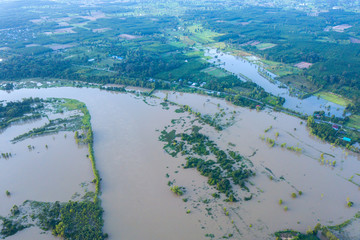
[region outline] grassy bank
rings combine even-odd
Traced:
[[[80,110],[83,115],[82,120],[82,128],[83,130],[86,134],[86,139],[83,141],[88,144],[89,152],[89,158],[91,162],[92,166],[92,169],[95,177],[93,181],[95,184],[95,194],[96,192],[95,199],[93,200],[97,201],[100,193],[100,177],[99,172],[96,167],[96,163],[94,154],[93,139],[93,133],[91,123],[91,116],[85,104],[77,100],[71,99],[63,99],[66,101],[61,105],[69,110]]]

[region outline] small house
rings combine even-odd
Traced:
[[[351,139],[347,137],[343,137],[343,140],[347,142],[351,142]]]
[[[332,128],[337,131],[338,129],[339,131],[339,126],[335,124],[331,126],[333,127]]]

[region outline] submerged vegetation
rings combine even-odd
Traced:
[[[102,216],[103,211],[99,197],[100,191],[100,177],[95,162],[93,146],[93,134],[90,121],[91,117],[85,104],[79,101],[71,99],[46,99],[48,100],[36,99],[37,104],[41,104],[43,110],[45,105],[48,110],[41,112],[48,117],[57,112],[72,112],[74,114],[62,119],[49,120],[49,123],[40,128],[34,129],[27,133],[15,138],[14,141],[20,141],[29,137],[38,136],[55,133],[61,131],[74,131],[81,132],[81,144],[87,144],[89,149],[89,158],[91,162],[94,175],[95,194],[88,192],[83,201],[70,201],[66,203],[50,203],[31,201],[27,201],[20,207],[14,206],[11,210],[11,216],[7,217],[1,217],[2,223],[2,228],[0,232],[0,236],[5,237],[12,235],[21,230],[35,225],[46,231],[52,231],[53,235],[58,236],[64,239],[94,239],[101,240],[108,236],[102,232],[103,222]],[[29,150],[33,150],[33,146],[29,145]],[[6,195],[10,196],[10,192],[6,191]],[[31,223],[28,222],[31,217]],[[80,137],[76,133],[75,136]]]
[[[275,236],[280,239],[285,238],[294,237],[291,239],[319,240],[318,239],[318,232],[322,232],[321,233],[322,236],[329,240],[339,240],[339,238],[333,233],[341,233],[344,229],[345,228],[351,225],[352,223],[360,218],[360,212],[357,212],[353,218],[344,221],[344,222],[337,225],[331,226],[322,226],[319,222],[313,229],[309,227],[305,234],[296,231],[290,230],[280,231],[275,233]]]
[[[200,173],[202,175],[208,178],[208,184],[215,187],[219,192],[224,193],[227,197],[226,201],[234,202],[238,200],[235,197],[232,185],[238,185],[244,190],[249,191],[246,185],[247,179],[253,175],[252,170],[247,166],[245,158],[235,152],[226,150],[226,151],[220,149],[215,142],[211,141],[208,137],[201,133],[200,134],[201,127],[194,125],[191,129],[191,134],[184,133],[176,134],[176,130],[172,130],[168,132],[165,130],[162,131],[159,139],[167,143],[164,147],[168,152],[168,153],[174,157],[179,153],[182,155],[186,156],[186,163],[184,168],[196,168]]]
[[[175,185],[171,187],[170,190],[178,196],[182,196],[184,193],[184,192],[183,188]]]
[[[20,101],[12,102],[6,102],[6,104],[0,102],[0,130],[6,128],[12,123],[42,118],[40,112],[44,107],[39,98],[28,98]]]
[[[27,200],[20,207],[14,206],[11,211],[12,215],[8,217],[0,217],[3,222],[3,227],[0,233],[3,237],[5,237],[13,235],[25,228],[37,226],[44,231],[51,231],[54,236],[60,237],[63,239],[94,239],[98,240],[105,239],[107,235],[102,233],[103,222],[102,217],[103,211],[100,204],[87,200],[79,202],[70,201],[66,203],[58,203],[60,202],[48,203]]]
[[[279,146],[282,148],[286,148],[288,150],[293,151],[297,153],[301,153],[303,149],[297,146],[287,146],[287,144],[285,143],[283,143]],[[279,144],[275,142],[277,141],[276,140],[268,137],[267,136],[266,140],[264,135],[262,135],[261,134],[260,139],[267,142],[270,147],[274,147],[275,146]]]

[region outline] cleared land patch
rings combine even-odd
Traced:
[[[141,38],[141,36],[132,35],[128,34],[123,34],[119,35],[119,37],[127,40],[131,40],[139,38]]]
[[[263,50],[269,49],[274,47],[278,45],[277,44],[269,43],[261,43],[257,45],[256,46],[257,49],[262,51]]]
[[[313,64],[311,63],[305,62],[301,62],[294,65],[294,66],[301,69],[306,69],[310,68]]]
[[[189,27],[188,26],[188,30],[191,34],[190,38],[193,39],[198,42],[206,44],[215,42],[214,39],[216,37],[221,36],[224,34],[220,34],[210,30],[205,29],[200,25],[193,25]]]

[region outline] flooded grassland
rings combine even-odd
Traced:
[[[94,133],[94,148],[97,166],[101,176],[101,198],[104,211],[104,232],[109,233],[109,239],[220,239],[224,237],[231,239],[274,239],[272,232],[288,228],[303,231],[319,222],[324,225],[336,225],[352,217],[360,210],[359,193],[359,157],[340,148],[335,148],[309,135],[305,122],[287,115],[266,110],[258,112],[231,105],[220,99],[191,94],[167,93],[161,92],[155,93],[160,99],[145,97],[139,95],[101,91],[97,89],[53,88],[51,89],[21,89],[10,93],[0,92],[1,99],[13,100],[25,97],[57,97],[76,98],[86,104],[92,116],[91,121]],[[24,194],[18,201],[19,203],[36,195],[39,201],[69,200],[74,192],[80,191],[79,183],[93,180],[91,167],[86,156],[87,149],[78,149],[70,132],[65,140],[62,133],[55,136],[55,140],[50,136],[28,139],[18,143],[8,145],[9,151],[16,153],[15,157],[4,162],[9,163],[22,153],[26,157],[13,166],[12,181],[4,179],[7,184],[2,184],[3,200],[9,200],[5,194],[6,189],[17,189],[10,184],[21,177],[15,169],[27,164],[29,159],[44,155],[44,160],[38,164],[38,179],[49,179],[56,186],[69,182],[70,186],[63,186],[65,193],[60,197],[43,192],[37,194],[22,190],[24,184],[19,183],[18,190],[14,191],[14,201],[4,208],[4,215],[15,202],[15,196],[18,191]],[[191,153],[172,157],[159,139],[163,130],[190,134],[193,126],[199,126],[198,131],[205,136],[228,155],[232,152],[240,154],[248,169],[255,173],[246,179],[245,189],[230,181],[233,193],[237,201],[233,202],[223,201],[229,197],[220,192],[216,185],[208,185],[208,177],[202,176],[196,168],[185,168],[187,156],[201,157]],[[67,166],[52,175],[41,172],[60,164],[65,164],[64,160],[54,158],[54,163],[45,162],[48,151],[55,151],[56,146],[68,149],[69,154],[80,153],[76,160],[88,166]],[[187,105],[202,116],[178,110],[180,106],[164,102],[164,98],[181,105]],[[205,123],[207,121],[223,127],[223,131],[219,131]],[[173,186],[179,186],[183,194],[176,194],[169,189]],[[205,160],[215,160],[215,155],[210,154],[202,156]],[[355,204],[351,207],[347,207],[347,197]],[[35,146],[34,151],[29,151],[26,146],[30,144]],[[40,191],[36,185],[42,183],[34,181],[34,191]],[[83,178],[71,175],[72,170],[79,175],[84,174]],[[14,126],[7,130],[22,132]],[[9,134],[8,140],[19,133]],[[41,145],[49,144],[48,150]],[[69,146],[63,145],[71,139]],[[60,156],[58,152],[53,152],[54,156]],[[17,151],[13,150],[14,146],[19,146]],[[359,232],[353,234],[359,236]]]

